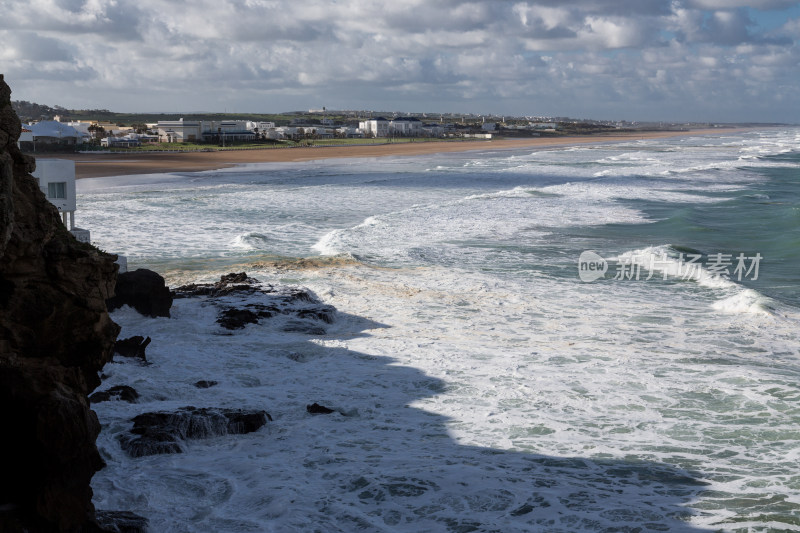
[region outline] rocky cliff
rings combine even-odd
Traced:
[[[35,167],[34,161],[20,153],[16,145],[21,125],[10,104],[11,91],[0,74],[0,409],[2,480],[0,484],[0,531],[79,531],[94,514],[90,479],[103,464],[95,444],[100,427],[95,413],[90,409],[86,395],[99,384],[98,372],[110,358],[119,327],[110,320],[105,301],[113,294],[117,269],[113,257],[75,240],[65,229],[55,208],[46,200],[30,173]]]

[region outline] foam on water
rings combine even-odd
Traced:
[[[664,245],[626,252],[610,260],[635,265],[646,270],[663,274],[663,279],[690,280],[703,287],[717,290],[721,298],[712,304],[712,309],[730,313],[751,313],[770,314],[778,307],[778,303],[754,290],[746,288],[730,279],[730,271],[724,274],[711,272],[700,263],[694,261],[669,245]],[[698,253],[695,258],[701,258]]]
[[[93,481],[97,508],[128,509],[150,518],[154,531],[635,531],[797,530],[800,494],[795,464],[800,456],[800,355],[796,335],[800,321],[797,306],[779,303],[741,281],[717,278],[703,268],[681,278],[680,246],[632,244],[628,236],[677,211],[723,205],[767,179],[754,167],[776,171],[772,160],[741,158],[773,156],[797,140],[795,131],[772,131],[542,151],[252,167],[194,178],[175,176],[126,189],[110,186],[82,196],[78,215],[106,249],[126,251],[139,263],[169,265],[170,281],[212,280],[232,265],[265,281],[302,284],[339,309],[339,319],[321,337],[285,332],[268,321],[227,335],[216,323],[215,304],[193,299],[176,300],[172,319],[145,319],[125,307],[112,315],[124,327],[121,336],[150,335],[149,366],[114,361],[102,388],[128,383],[141,393],[141,403],[106,402],[95,406],[104,428],[97,443],[108,465]],[[276,420],[254,434],[189,442],[186,454],[128,459],[114,439],[137,413],[185,406],[267,409]],[[654,279],[579,281],[576,261],[582,249],[615,250],[609,261],[634,261]],[[304,408],[315,401],[348,414],[311,417]],[[200,379],[220,381],[208,390],[191,386]],[[665,259],[651,266],[651,255]]]

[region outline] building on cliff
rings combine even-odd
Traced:
[[[90,243],[90,231],[76,227],[75,222],[76,200],[75,165],[74,161],[62,159],[38,159],[36,163],[36,170],[32,173],[49,202],[53,204],[58,210],[63,223],[79,242]]]
[[[75,214],[77,203],[75,162],[70,160],[60,159],[38,158],[36,162],[36,169],[32,174],[36,180],[40,189],[44,194],[48,201],[57,208],[64,225],[79,242],[90,243],[91,235],[89,230],[81,228],[75,226]],[[127,272],[127,258],[123,255],[118,254],[116,262],[119,266],[119,273]]]

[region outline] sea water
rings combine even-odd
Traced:
[[[92,480],[97,508],[130,510],[149,518],[153,531],[497,531],[800,531],[800,129],[773,129],[559,148],[242,166],[222,171],[80,180],[78,218],[100,248],[128,256],[129,266],[157,269],[172,284],[210,280],[237,270],[269,283],[301,284],[338,309],[338,320],[321,336],[281,332],[266,320],[229,335],[216,324],[215,307],[197,299],[176,300],[171,318],[143,318],[127,307],[113,313],[125,336],[149,335],[149,367],[119,360],[106,366],[103,388],[126,383],[141,393],[139,403],[107,402],[94,405],[103,426],[98,445],[108,465]],[[186,406],[266,409],[275,420],[256,433],[187,442],[186,453],[130,459],[115,439],[138,413]],[[602,274],[591,282],[578,257],[589,250]],[[304,407],[314,401],[342,412],[312,417]],[[201,379],[219,381],[216,387],[198,390],[192,384]]]

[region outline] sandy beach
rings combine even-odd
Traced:
[[[75,160],[77,178],[87,178],[139,174],[204,171],[230,167],[238,164],[303,161],[345,157],[368,158],[391,156],[407,156],[478,150],[503,150],[523,148],[546,148],[575,145],[673,137],[689,135],[718,134],[737,130],[708,129],[679,132],[675,131],[626,133],[622,134],[575,136],[556,138],[535,138],[480,141],[426,142],[371,145],[329,146],[198,152],[84,153],[58,155],[54,157]]]

